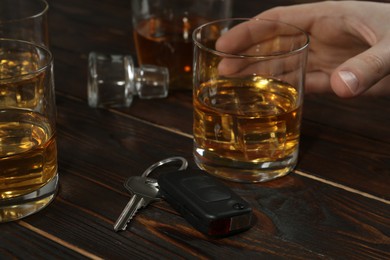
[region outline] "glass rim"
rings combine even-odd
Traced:
[[[23,17],[6,20],[2,20],[0,17],[0,24],[12,23],[13,22],[22,21],[32,19],[43,16],[45,14],[48,12],[49,6],[48,2],[45,0],[34,0],[43,4],[43,9],[34,14]],[[10,0],[8,1],[12,2],[15,0]],[[32,0],[28,0],[30,1]]]
[[[258,60],[265,59],[274,59],[272,58],[291,56],[301,52],[309,46],[310,40],[309,34],[299,27],[295,25],[288,23],[282,21],[269,19],[251,18],[225,18],[227,19],[222,19],[209,22],[202,25],[193,30],[192,37],[195,45],[202,49],[221,57],[230,58],[243,58],[260,59]],[[288,51],[280,52],[276,54],[272,54],[266,55],[267,54],[256,55],[240,54],[236,54],[225,52],[219,51],[215,49],[212,49],[206,46],[198,40],[197,41],[197,36],[202,29],[213,24],[225,22],[229,22],[230,21],[261,21],[272,22],[284,25],[293,28],[302,34],[306,39],[306,41],[298,47]]]
[[[16,43],[19,45],[28,46],[33,48],[38,49],[48,55],[48,59],[41,65],[36,69],[32,71],[18,75],[1,78],[0,76],[0,82],[7,81],[14,79],[23,78],[27,76],[32,75],[38,74],[45,70],[51,66],[53,62],[53,56],[49,49],[44,46],[30,42],[22,40],[4,38],[0,38],[0,47],[2,42]],[[1,51],[1,46],[0,49]]]

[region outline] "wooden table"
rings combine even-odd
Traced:
[[[51,49],[54,54],[58,112],[58,145],[60,180],[60,188],[57,196],[50,206],[38,213],[21,220],[0,225],[0,258],[40,258],[171,259],[181,258],[260,259],[278,258],[295,259],[390,259],[390,98],[358,98],[345,100],[329,95],[308,95],[305,99],[299,163],[295,171],[285,177],[263,184],[241,184],[225,182],[250,203],[254,210],[255,224],[249,231],[224,239],[211,239],[196,231],[164,201],[158,202],[139,212],[126,231],[117,233],[113,231],[113,224],[130,197],[123,187],[124,180],[130,175],[138,175],[151,164],[161,159],[175,155],[186,156],[192,166],[192,97],[189,91],[171,92],[166,100],[136,100],[130,109],[93,109],[88,106],[86,97],[87,55],[91,50],[109,53],[128,53],[135,56],[131,30],[130,0],[50,0],[50,21]],[[306,1],[271,0],[265,1],[243,0],[235,2],[234,16],[252,16],[272,6]]]

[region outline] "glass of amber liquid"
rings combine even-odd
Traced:
[[[56,138],[55,119],[56,115],[55,98],[52,65],[52,55],[46,48],[24,41],[4,39],[0,39],[0,180],[0,222],[12,221],[29,215],[38,211],[50,203],[55,195],[58,183]]]
[[[276,21],[253,19],[228,19],[208,23],[194,30],[193,36],[195,44],[194,57],[194,85],[193,92],[194,114],[194,157],[198,166],[215,176],[238,182],[261,182],[271,180],[288,174],[297,164],[304,86],[305,70],[309,38],[307,34],[295,26]]]
[[[193,71],[192,67],[193,57],[193,48],[192,33],[195,28],[207,22],[214,20],[227,18],[231,16],[232,0],[131,0],[132,6],[133,28],[133,33],[134,41],[137,53],[137,57],[139,65],[150,64],[168,68],[170,77],[170,89],[192,89],[192,79]]]

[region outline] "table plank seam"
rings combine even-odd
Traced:
[[[137,121],[145,124],[151,126],[164,130],[169,132],[183,136],[192,139],[193,137],[193,135],[181,131],[181,130],[173,128],[168,127],[151,122],[145,120],[134,116],[129,115],[120,111],[114,109],[110,109],[108,108],[109,111],[120,115],[126,117],[133,119]]]
[[[303,172],[299,170],[293,170],[293,173],[317,181],[321,182],[340,189],[356,194],[357,194],[370,199],[376,200],[383,203],[390,205],[390,201],[362,191],[353,188],[328,180]]]
[[[46,238],[71,250],[91,259],[97,260],[104,259],[92,253],[78,247],[73,244],[72,244],[42,230],[33,226],[22,220],[18,220],[18,224],[34,232],[41,236]]]

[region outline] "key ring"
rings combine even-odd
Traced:
[[[141,176],[146,178],[149,174],[157,168],[163,165],[178,161],[182,163],[180,167],[179,166],[178,171],[184,170],[186,169],[188,165],[188,161],[183,157],[177,156],[179,157],[172,157],[164,159],[156,163],[155,163],[146,169]]]

